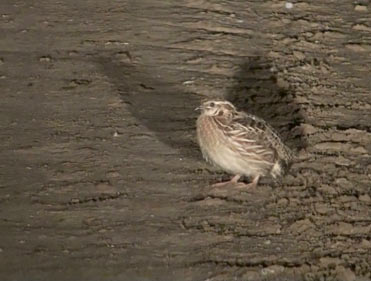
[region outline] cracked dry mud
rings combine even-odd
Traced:
[[[371,172],[371,76],[371,5],[366,1],[321,1],[293,2],[293,9],[286,9],[284,1],[181,0],[177,1],[143,0],[91,1],[18,1],[2,0],[0,4],[0,79],[1,91],[0,114],[0,280],[329,280],[370,280],[371,248],[370,190]],[[207,186],[224,176],[202,161],[195,140],[195,107],[205,98],[224,97],[243,109],[267,119],[297,153],[299,159],[281,185],[275,187],[268,179],[254,192],[207,192]]]

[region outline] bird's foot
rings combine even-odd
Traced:
[[[235,175],[237,176],[234,176],[231,180],[223,182],[213,184],[213,185],[210,186],[212,187],[216,187],[214,188],[223,187],[228,187],[233,185],[233,186],[241,184],[237,181],[239,180],[241,176],[239,175]]]
[[[250,183],[246,183],[240,182],[242,183],[238,183],[234,186],[236,189],[245,190],[255,190],[257,186],[257,183],[255,182]]]
[[[239,175],[237,175],[234,177],[229,181],[214,184],[210,187],[212,187],[211,191],[220,190],[226,188],[235,188],[239,190],[248,190],[255,189],[257,186],[260,176],[256,176],[251,183],[238,182],[241,176]]]

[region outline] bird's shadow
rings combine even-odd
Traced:
[[[120,94],[121,98],[140,125],[143,125],[156,135],[156,138],[163,143],[180,152],[183,157],[187,157],[201,159],[200,153],[198,149],[195,137],[195,124],[197,116],[195,109],[200,103],[200,97],[191,92],[183,90],[179,86],[178,81],[173,81],[165,74],[155,69],[150,72],[145,67],[125,62],[121,62],[109,57],[100,57],[95,60],[105,75]],[[166,77],[166,80],[161,77]]]

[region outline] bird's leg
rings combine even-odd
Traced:
[[[226,186],[230,184],[235,185],[239,185],[238,180],[240,179],[241,175],[235,175],[231,180],[224,182],[217,183],[212,185],[213,187],[217,187]]]
[[[256,175],[258,176],[255,176],[252,182],[247,184],[243,183],[238,183],[237,187],[243,189],[241,188],[246,189],[252,189],[256,188],[260,178],[260,175]]]
[[[235,175],[230,181],[213,184],[208,190],[207,193],[211,192],[215,195],[224,196],[240,194],[241,190],[253,189],[257,186],[260,176],[256,176],[251,183],[247,184],[242,182],[238,182],[241,176],[239,175]]]
[[[238,181],[241,177],[241,175],[235,175],[230,181],[231,183],[236,184],[238,183]]]
[[[252,182],[253,183],[248,184],[248,188],[256,188],[258,184],[260,177],[260,175],[256,175],[258,176],[255,176]]]

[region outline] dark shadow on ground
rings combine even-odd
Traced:
[[[154,132],[159,140],[173,148],[179,150],[183,157],[189,157],[201,159],[200,153],[195,138],[195,124],[198,113],[194,110],[200,103],[199,97],[189,92],[181,92],[174,83],[165,80],[164,75],[158,78],[157,70],[139,69],[139,67],[132,64],[119,62],[107,57],[101,57],[96,59],[98,64],[102,67],[104,73],[110,80],[119,93],[133,115],[138,120],[138,124],[146,126],[150,131]]]

